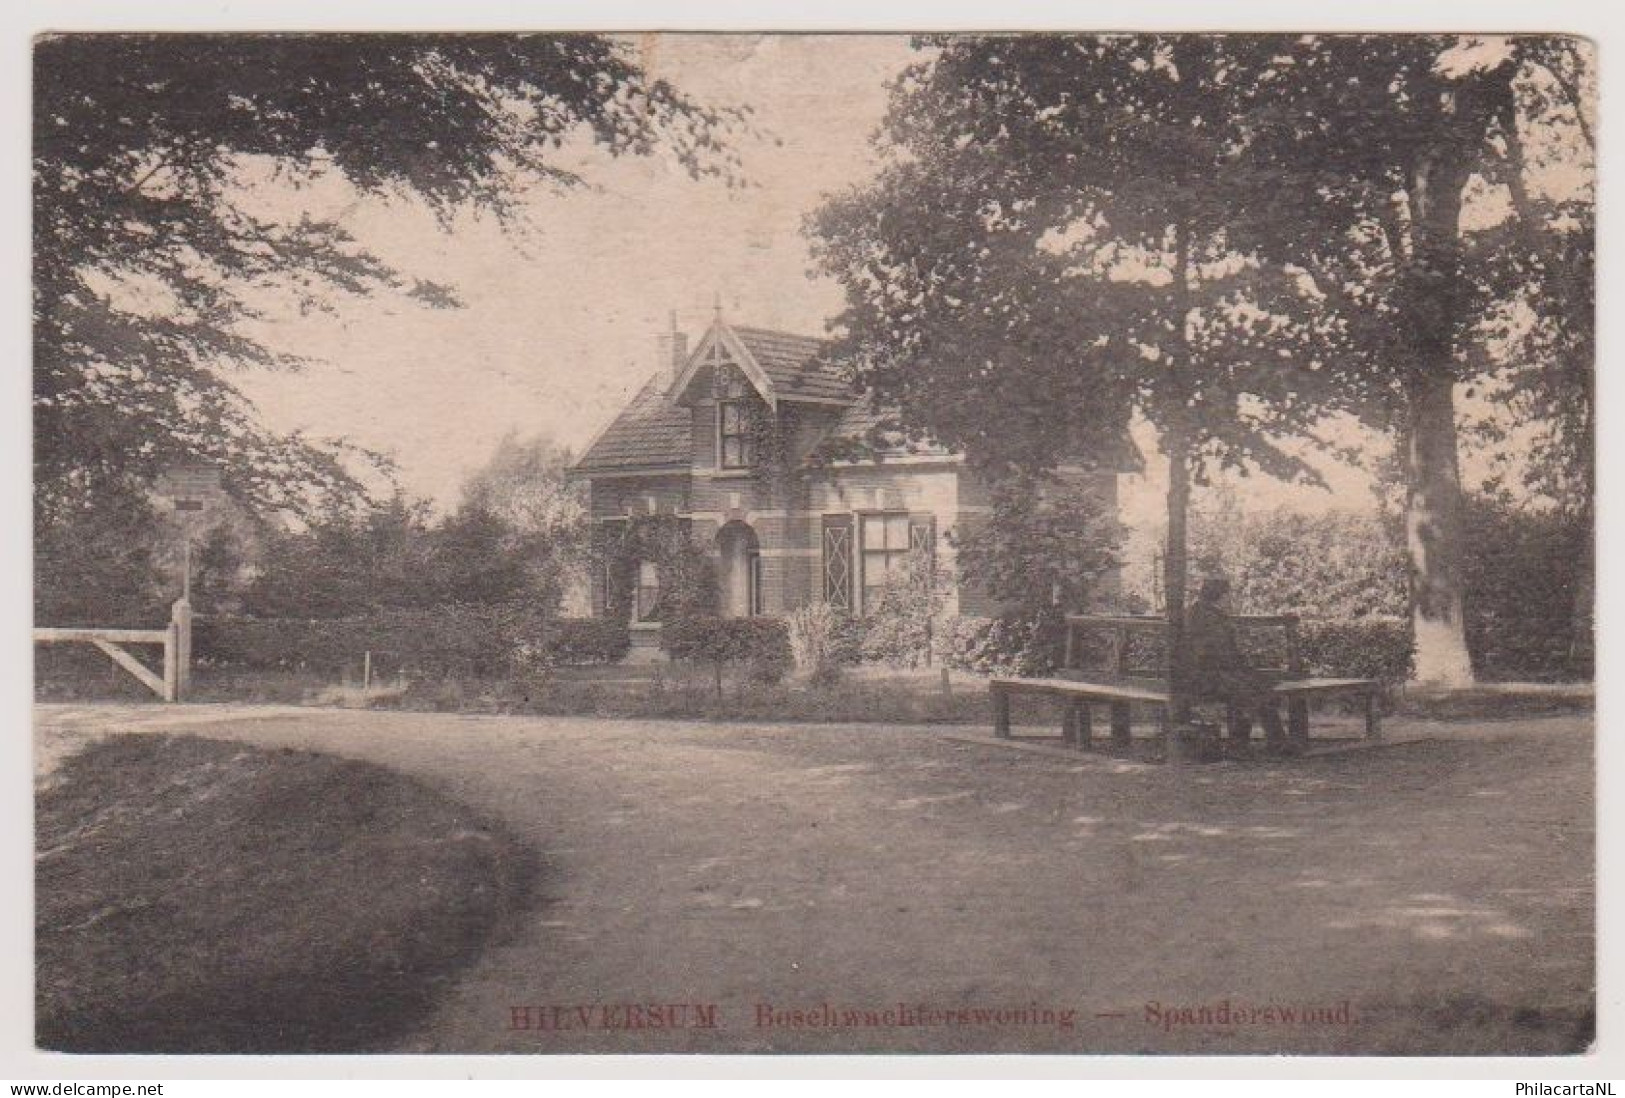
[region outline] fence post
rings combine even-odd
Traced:
[[[179,692],[178,684],[179,664],[178,656],[180,626],[172,620],[165,630],[165,637],[163,651],[163,686],[162,699],[167,703],[176,702]]]
[[[170,628],[170,642],[166,644],[166,684],[172,683],[172,696],[167,700],[176,701],[184,700],[190,691],[192,652],[192,634],[193,616],[189,601],[183,598],[172,604],[172,614]],[[170,669],[172,647],[174,670]]]

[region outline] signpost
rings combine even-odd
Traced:
[[[192,622],[191,594],[193,533],[206,517],[211,507],[223,498],[218,467],[206,463],[191,462],[172,465],[161,474],[157,482],[157,493],[169,502],[177,517],[182,539],[182,594],[172,607],[171,630],[175,636],[176,659],[173,674],[177,677],[172,691],[176,698],[184,697],[189,689],[190,681]]]

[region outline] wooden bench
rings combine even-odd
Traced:
[[[1010,739],[1010,706],[1012,695],[1033,694],[1057,698],[1062,701],[1061,731],[1064,743],[1084,748],[1092,745],[1091,705],[1102,702],[1109,706],[1111,740],[1114,746],[1127,748],[1131,737],[1131,707],[1136,702],[1161,706],[1165,715],[1168,700],[1165,688],[1159,690],[1155,685],[1123,682],[1094,682],[1065,678],[993,677],[989,683],[994,712],[994,729],[996,737]]]
[[[1069,615],[1065,670],[1050,678],[997,676],[989,681],[996,737],[1010,738],[1010,699],[1018,693],[1051,697],[1060,701],[1062,742],[1085,749],[1092,745],[1092,706],[1099,704],[1109,707],[1112,746],[1126,749],[1130,741],[1132,706],[1137,703],[1158,709],[1160,724],[1166,729],[1171,698],[1166,675],[1135,671],[1130,644],[1135,632],[1166,636],[1166,623],[1163,619],[1121,616]],[[1379,738],[1381,684],[1378,680],[1346,678],[1317,678],[1304,676],[1297,645],[1298,619],[1291,616],[1237,617],[1239,627],[1280,627],[1286,638],[1285,666],[1272,669],[1283,676],[1273,685],[1272,694],[1287,705],[1287,742],[1305,746],[1309,739],[1309,708],[1312,701],[1335,697],[1356,697],[1363,701],[1366,737]],[[1109,635],[1108,670],[1087,671],[1074,668],[1081,650],[1076,636],[1082,629],[1103,627]],[[1227,714],[1232,732],[1250,714]]]

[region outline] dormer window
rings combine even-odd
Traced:
[[[752,430],[750,410],[747,405],[748,390],[745,380],[735,369],[722,369],[718,371],[716,387],[720,467],[727,469],[744,469],[753,465],[755,456],[755,442]]]

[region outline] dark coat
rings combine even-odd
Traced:
[[[1235,626],[1230,616],[1211,603],[1199,601],[1188,610],[1185,626],[1185,641],[1187,656],[1188,690],[1196,698],[1216,698],[1242,701],[1269,688],[1263,677],[1250,668],[1238,642]]]

